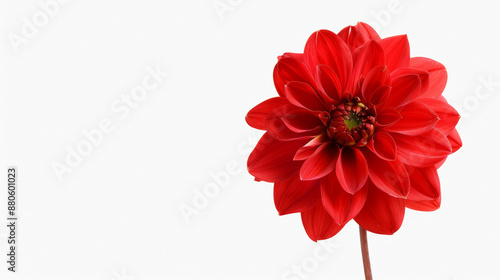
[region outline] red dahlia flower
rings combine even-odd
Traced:
[[[286,53],[279,57],[274,70],[274,81],[279,97],[270,98],[251,109],[246,117],[247,123],[254,128],[266,131],[248,159],[248,170],[256,179],[274,183],[274,197],[276,208],[281,215],[300,212],[307,235],[314,241],[333,237],[353,218],[363,229],[380,234],[392,234],[400,228],[406,208],[423,211],[432,211],[439,208],[441,199],[440,186],[437,170],[449,155],[461,148],[461,140],[455,128],[460,116],[442,95],[447,79],[446,68],[438,62],[424,57],[410,57],[409,43],[406,34],[382,39],[368,24],[360,23],[345,28],[337,34],[326,30],[320,30],[311,35],[305,46],[304,53]]]

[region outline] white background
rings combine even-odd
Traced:
[[[440,170],[443,198],[441,210],[431,213],[408,211],[401,229],[393,236],[368,235],[375,279],[498,279],[500,256],[499,120],[498,116],[500,85],[500,5],[498,1],[297,1],[195,0],[177,1],[144,0],[140,1],[68,1],[44,21],[39,1],[0,1],[0,49],[1,173],[6,174],[7,165],[19,167],[18,274],[8,272],[5,261],[7,232],[4,218],[0,219],[0,279],[87,279],[120,280],[137,279],[363,279],[357,224],[352,222],[330,241],[317,244],[307,238],[297,214],[279,217],[274,207],[271,184],[254,182],[246,170],[246,158],[260,133],[247,126],[244,120],[245,113],[259,102],[276,95],[272,79],[272,72],[277,56],[285,52],[301,52],[309,34],[321,28],[336,32],[359,21],[371,22],[382,37],[408,33],[412,56],[426,56],[441,62],[448,68],[449,80],[444,95],[462,114],[459,130],[463,140],[463,148],[451,157]],[[66,164],[67,148],[74,149],[86,140],[81,131],[94,131],[105,118],[109,120],[114,128],[77,164],[59,180],[53,164]],[[114,110],[148,75],[148,68],[159,68],[168,75],[124,116]],[[210,174],[227,174],[228,164],[232,172],[227,184],[200,205],[193,205],[196,194],[215,181]],[[6,217],[6,183],[2,183],[0,194],[0,217]],[[26,38],[22,33],[27,21],[34,23],[33,16],[41,17]],[[181,207],[192,207],[198,212],[188,217],[182,216]],[[25,39],[15,47],[10,40],[16,35]],[[228,5],[228,10],[217,10],[213,4]],[[303,271],[303,276],[291,272],[294,266]]]

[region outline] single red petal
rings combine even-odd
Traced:
[[[283,121],[288,128],[293,131],[299,133],[310,131],[314,131],[319,133],[325,129],[324,125],[320,118],[315,114],[311,111],[303,109],[299,109],[297,110],[291,111],[284,115],[282,118]]]
[[[396,144],[394,140],[390,134],[386,132],[381,131],[375,133],[370,140],[366,146],[379,157],[386,160],[391,161],[395,160],[397,155],[397,148]]]
[[[359,29],[362,33],[366,34],[370,40],[371,39],[380,40],[381,38],[380,37],[374,29],[369,25],[363,22],[358,22],[355,27]]]
[[[275,97],[266,100],[253,108],[248,112],[245,118],[246,122],[252,127],[257,129],[264,130],[266,129],[265,120],[268,116],[282,106],[290,103],[286,98],[279,97]]]
[[[279,108],[268,116],[265,120],[266,129],[271,136],[278,140],[285,141],[310,138],[314,137],[319,133],[313,130],[300,133],[295,132],[289,129],[287,125],[283,122],[283,117],[289,113],[300,108],[292,104],[288,104]]]
[[[400,120],[402,119],[400,112],[392,108],[382,109],[377,115],[376,118],[376,123],[381,126],[389,126],[394,124]]]
[[[316,150],[319,146],[328,140],[330,138],[324,133],[316,137],[309,142],[303,147],[298,150],[294,157],[294,160],[304,160],[311,156]]]
[[[391,93],[388,98],[384,105],[385,108],[396,108],[407,104],[419,97],[421,86],[419,75],[415,74],[409,74],[407,75],[402,75],[395,77],[392,81],[392,88]]]
[[[434,168],[439,169],[445,162],[447,158],[448,157],[444,157],[443,159],[434,165]],[[408,168],[408,165],[407,166]]]
[[[422,93],[421,97],[435,98],[441,95],[446,85],[447,81],[447,72],[445,67],[440,63],[431,59],[423,57],[414,57],[410,59],[410,67],[415,68],[421,69],[425,70],[429,72],[429,87],[427,91]]]
[[[371,180],[379,189],[392,196],[402,198],[406,198],[410,189],[410,183],[407,171],[403,163],[398,159],[391,161],[387,161],[379,157],[368,149],[364,149],[363,152],[368,163],[368,173]],[[398,151],[399,153],[399,146]]]
[[[359,81],[360,77],[366,77],[369,71],[378,66],[384,66],[385,63],[384,52],[381,46],[374,40],[370,40],[362,46],[357,49],[352,55],[353,59],[354,68],[351,77],[351,89],[355,87],[353,86]]]
[[[422,98],[418,100],[424,103],[432,109],[438,115],[439,119],[436,125],[436,129],[440,130],[445,136],[451,133],[457,124],[460,119],[460,115],[452,106],[448,104],[444,98],[440,100],[433,98]]]
[[[360,31],[357,27],[353,26],[348,26],[341,30],[338,34],[338,35],[346,44],[349,48],[352,54],[359,46],[360,46],[370,39],[368,35],[368,34],[365,33]]]
[[[390,86],[391,82],[390,74],[387,69],[386,65],[380,65],[373,68],[367,73],[366,77],[363,82],[362,87],[362,94],[364,99],[368,101],[372,99],[372,95],[381,87],[386,86],[384,87]]]
[[[335,173],[333,172],[321,179],[321,196],[324,207],[328,213],[335,221],[338,225],[346,223],[357,215],[362,208],[366,199],[368,187],[364,187],[354,194],[347,193],[340,184]]]
[[[305,62],[305,57],[303,53],[297,53],[287,52],[280,56],[278,56],[278,60],[282,59],[283,58],[290,57],[298,60],[302,62]]]
[[[284,89],[285,83],[279,72],[278,68],[278,64],[276,64],[273,71],[273,81],[277,92],[280,97],[285,97],[285,93]]]
[[[352,57],[349,49],[342,39],[333,32],[326,30],[319,30],[311,35],[308,40],[305,47],[304,52],[306,60],[306,63],[310,69],[316,69],[317,65],[322,64],[328,65],[334,71],[341,82],[342,85],[346,85],[352,70]]]
[[[410,48],[408,40],[407,35],[400,35],[396,36],[390,37],[380,40],[380,44],[386,54],[386,64],[390,72],[391,72],[400,67],[408,67],[410,63]]]
[[[403,108],[400,112],[402,119],[393,125],[383,128],[388,131],[396,132],[407,135],[419,135],[424,133],[434,128],[438,122],[439,118],[437,114],[428,106],[424,103],[418,100],[417,100],[410,103]]]
[[[369,101],[368,99],[368,103],[375,107],[375,109],[377,109],[383,106],[383,103],[387,100],[390,95],[391,90],[391,86],[385,85],[387,86],[382,86],[376,89],[371,95]]]
[[[277,182],[274,185],[274,200],[276,208],[280,215],[284,215],[294,213],[306,211],[315,206],[321,199],[320,181],[301,181],[298,174],[298,173],[286,180]]]
[[[343,189],[347,192],[353,194],[360,190],[364,185],[368,177],[368,166],[365,158],[363,154],[359,149],[355,148],[348,147],[344,147],[340,152],[339,160],[337,161],[336,170],[336,175]]]
[[[406,200],[404,205],[408,208],[419,211],[434,211],[438,209],[439,209],[441,202],[441,196],[439,196],[439,197],[433,200],[426,201],[422,201]]]
[[[434,200],[438,198],[441,194],[440,189],[440,182],[437,170],[434,166],[421,168],[418,168],[407,166],[407,168],[410,178],[410,192],[407,199],[417,201],[425,201]]]
[[[301,82],[289,82],[285,87],[285,94],[288,100],[293,104],[299,107],[305,108],[311,110],[315,110],[320,111],[328,109],[324,104],[316,91],[309,85],[305,83]]]
[[[309,210],[302,212],[301,213],[302,222],[307,234],[311,240],[315,241],[327,239],[332,237],[338,233],[346,224],[339,225],[333,220],[324,208],[321,202]]]
[[[342,96],[342,87],[341,83],[339,79],[333,70],[327,65],[322,64],[317,66],[317,84],[321,86],[323,93],[331,99],[336,100],[340,100]]]
[[[285,85],[292,81],[301,82],[307,83],[312,86],[315,82],[313,77],[310,72],[307,68],[305,64],[295,56],[283,55],[278,61],[274,69],[273,76],[275,86],[278,93],[281,97],[285,97]]]
[[[428,132],[417,136],[412,136],[395,133],[391,134],[396,142],[398,151],[398,157],[404,164],[417,167],[428,167],[436,164],[452,153],[452,147],[446,136],[436,129],[433,129]]]
[[[363,228],[371,232],[379,234],[385,234],[389,235],[395,233],[401,226],[404,218],[405,210],[405,201],[404,199],[391,196],[380,190],[368,180],[367,186],[368,188],[368,193],[365,204],[359,214],[355,217],[355,221]]]
[[[462,147],[462,141],[456,129],[454,129],[447,137],[451,145],[452,151],[453,154],[455,152]]]
[[[269,133],[265,133],[261,138],[252,152],[249,156],[247,163],[249,173],[256,177],[256,180],[263,180],[269,182],[276,182],[285,180],[299,171],[301,166],[301,162],[293,161],[293,157],[298,149],[306,144],[309,140],[303,140],[287,141],[285,142],[274,139]]]
[[[337,144],[332,142],[328,142],[323,144],[303,163],[300,172],[300,176],[301,180],[315,180],[323,177],[333,171],[340,153],[339,148]]]
[[[395,70],[390,74],[391,78],[392,79],[393,79],[398,76],[408,75],[411,74],[415,74],[419,76],[421,83],[421,95],[428,90],[430,84],[429,77],[430,76],[429,72],[423,69],[414,68],[408,67],[402,67]]]

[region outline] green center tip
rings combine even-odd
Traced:
[[[361,125],[362,123],[362,121],[356,113],[352,112],[350,112],[346,117],[344,120],[344,122],[349,130],[351,130]]]

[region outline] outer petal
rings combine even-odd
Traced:
[[[259,104],[253,108],[249,111],[245,118],[246,122],[252,127],[257,129],[264,130],[266,129],[265,123],[265,119],[272,113],[282,106],[290,103],[286,98],[279,97],[275,97],[267,100]]]
[[[389,97],[384,105],[385,108],[396,108],[402,106],[411,102],[417,98],[420,94],[421,84],[420,80],[419,75],[415,74],[408,74],[395,77],[392,81],[392,89],[391,93]]]
[[[398,35],[400,36],[395,36],[382,39],[380,43],[386,54],[386,64],[390,72],[391,72],[400,67],[408,67],[410,63],[410,48],[408,40],[407,35]]]
[[[369,25],[363,22],[358,22],[355,27],[357,27],[360,31],[361,32],[367,35],[369,39],[381,40],[380,39],[380,37],[374,29]]]
[[[415,68],[423,69],[429,72],[429,88],[426,92],[422,92],[421,97],[425,97],[436,98],[441,95],[446,85],[447,81],[447,72],[445,67],[440,63],[431,59],[423,57],[415,57],[410,59],[410,67]]]
[[[368,195],[365,203],[359,214],[355,217],[355,221],[363,228],[371,232],[379,234],[387,234],[389,235],[395,233],[401,226],[404,218],[405,210],[405,199],[393,197],[380,190],[369,181],[368,186]]]
[[[424,134],[416,136],[411,136],[395,133],[391,134],[396,142],[398,150],[398,158],[407,165],[418,167],[426,167],[434,165],[438,163],[452,153],[452,148],[450,143],[446,137],[442,133],[435,129],[433,129]]]
[[[247,163],[249,173],[256,177],[256,180],[262,180],[270,182],[276,182],[285,180],[299,171],[301,166],[301,162],[293,161],[293,157],[298,149],[306,144],[309,140],[303,140],[287,141],[285,142],[274,139],[269,133],[265,133],[259,141],[249,157]]]
[[[301,180],[315,180],[323,177],[333,171],[335,167],[340,151],[338,145],[335,143],[329,142],[321,145],[303,164],[300,171],[300,176]]]
[[[439,209],[441,202],[441,196],[439,196],[439,197],[433,200],[426,201],[422,201],[406,200],[405,202],[405,206],[411,209],[419,211],[434,211],[438,209]]]
[[[364,149],[363,152],[368,163],[368,173],[372,182],[381,190],[392,196],[402,198],[406,198],[410,189],[410,183],[408,174],[403,163],[397,159],[393,161],[387,161],[380,158],[368,149]]]
[[[310,72],[307,68],[305,64],[295,56],[283,55],[278,61],[274,69],[273,77],[275,86],[277,91],[280,96],[285,97],[285,85],[292,81],[303,82],[308,84],[312,86],[315,84],[314,79]]]
[[[456,129],[454,129],[447,137],[451,145],[453,154],[455,152],[462,147],[462,141]]]
[[[389,131],[396,132],[407,135],[419,135],[424,133],[434,128],[439,120],[438,115],[428,106],[424,103],[418,100],[417,100],[410,103],[403,108],[400,112],[402,119],[393,125],[385,128],[385,130]]]
[[[456,110],[452,106],[448,104],[444,98],[440,100],[432,98],[422,98],[418,100],[423,102],[433,110],[438,115],[439,119],[436,125],[436,129],[440,131],[445,135],[450,134],[454,129],[460,119],[460,116]]]
[[[350,51],[346,44],[342,40],[342,39],[332,32],[327,30],[319,30],[310,36],[306,44],[304,51],[306,63],[310,69],[316,69],[316,66],[320,64],[326,64],[334,71],[340,80],[342,85],[346,85],[347,82],[352,71],[352,59]]]
[[[348,193],[353,194],[359,191],[364,185],[368,177],[368,166],[365,158],[363,154],[360,150],[356,148],[345,147],[341,149],[339,159],[337,162],[336,171],[336,175],[343,189]]]
[[[299,107],[305,108],[310,110],[323,111],[328,109],[318,94],[311,86],[306,83],[300,82],[290,82],[285,85],[285,94],[287,99],[293,104]]]
[[[348,26],[341,30],[338,34],[338,35],[346,44],[349,48],[352,54],[358,47],[359,47],[364,44],[364,43],[370,39],[368,35],[364,32],[361,32],[357,27],[353,26]]]
[[[346,223],[357,215],[362,208],[365,202],[368,188],[364,187],[354,194],[347,193],[340,184],[335,173],[333,172],[321,179],[321,196],[324,208],[335,221],[338,225]]]
[[[311,209],[307,211],[301,212],[301,216],[303,225],[309,237],[314,241],[322,240],[330,238],[338,233],[342,229],[345,224],[339,225],[332,219],[324,208],[321,202]]]
[[[393,79],[398,76],[402,76],[406,75],[415,74],[419,76],[421,83],[421,94],[427,91],[429,87],[430,82],[429,81],[429,76],[430,76],[429,72],[423,69],[420,69],[408,67],[402,67],[393,71],[390,75],[392,79]]]
[[[354,67],[351,78],[351,85],[350,89],[353,90],[354,86],[359,80],[361,76],[366,77],[369,71],[378,66],[382,66],[385,64],[384,51],[380,45],[374,40],[370,40],[362,46],[357,49],[353,54],[353,59]]]
[[[394,140],[390,134],[386,132],[381,131],[375,133],[370,140],[366,146],[379,157],[385,160],[392,161],[396,159],[397,155],[397,148],[396,144]]]
[[[274,200],[276,208],[281,216],[282,215],[306,211],[315,206],[321,199],[320,181],[301,181],[297,173],[288,179],[283,181],[277,182],[274,185]]]
[[[438,174],[437,170],[434,166],[422,168],[406,167],[410,176],[410,184],[411,182],[410,192],[407,199],[417,201],[425,201],[434,200],[440,197],[441,194],[440,189],[440,183]]]

